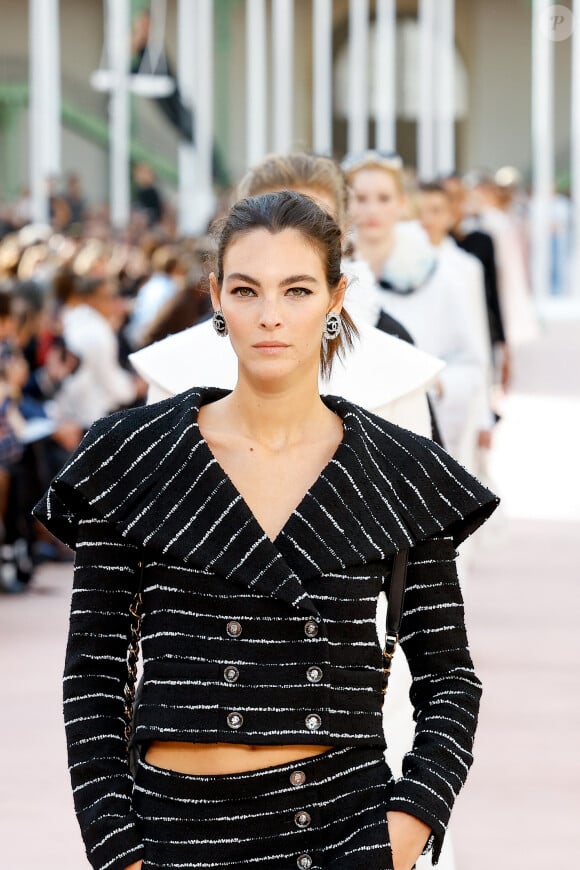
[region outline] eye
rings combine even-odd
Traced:
[[[237,295],[243,298],[249,298],[255,295],[255,291],[249,287],[242,286],[240,287],[236,287],[231,290],[232,295]]]
[[[310,289],[301,287],[291,287],[286,291],[287,295],[297,298],[300,297],[304,297],[312,294],[312,291]]]

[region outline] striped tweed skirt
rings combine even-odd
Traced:
[[[393,870],[386,818],[388,798],[392,777],[380,748],[338,748],[301,761],[238,774],[203,776],[183,774],[155,767],[140,760],[135,779],[133,804],[141,823],[145,847],[143,870],[165,870],[169,868],[229,868],[253,867],[263,870]]]

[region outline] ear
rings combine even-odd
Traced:
[[[220,310],[220,296],[219,287],[215,273],[211,272],[209,275],[210,290],[210,294],[212,306],[215,312],[216,311]]]
[[[346,292],[348,284],[348,280],[346,275],[342,275],[340,280],[335,290],[331,294],[331,306],[329,309],[328,313],[332,312],[340,314],[343,307]]]

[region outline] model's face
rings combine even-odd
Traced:
[[[322,338],[327,313],[341,310],[345,290],[344,281],[334,293],[327,285],[323,261],[318,251],[296,230],[288,229],[276,234],[260,228],[235,238],[225,252],[223,267],[223,285],[219,289],[215,275],[210,276],[213,310],[221,308],[227,324],[232,345],[238,358],[240,371],[265,386],[302,377],[317,376]]]
[[[453,225],[453,218],[448,200],[444,194],[437,192],[426,192],[420,194],[418,198],[418,209],[420,222],[427,233],[432,243],[439,244],[444,237],[448,234]]]
[[[401,215],[405,201],[392,174],[380,169],[361,169],[352,176],[349,206],[349,215],[360,241],[375,242],[389,236]]]

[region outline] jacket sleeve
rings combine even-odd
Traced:
[[[132,810],[132,778],[129,770],[124,715],[124,688],[127,676],[127,652],[131,621],[129,606],[139,579],[138,549],[121,539],[104,519],[79,518],[74,578],[64,676],[64,712],[69,764],[75,807],[89,861],[95,870],[121,870],[144,856],[137,818]]]
[[[440,537],[421,542],[410,551],[400,642],[409,664],[412,680],[410,694],[416,726],[413,747],[403,758],[403,775],[394,785],[388,808],[409,813],[424,821],[432,830],[433,861],[437,862],[454,801],[464,783],[473,759],[472,751],[481,694],[481,684],[474,672],[465,630],[463,602],[455,564],[456,553],[451,538]]]

